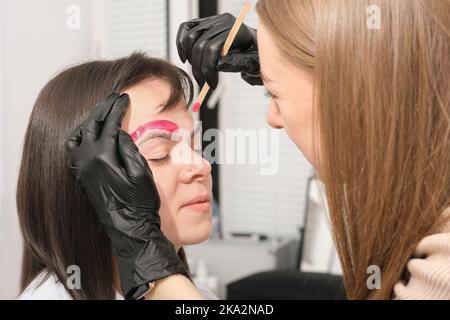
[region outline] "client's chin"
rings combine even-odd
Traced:
[[[206,219],[203,221],[197,221],[198,224],[192,225],[188,228],[181,230],[178,236],[180,242],[182,246],[199,244],[209,239],[211,235],[212,229],[212,223],[211,219]]]
[[[177,216],[176,221],[174,221],[170,224],[165,224],[163,220],[161,226],[162,230],[168,239],[177,247],[199,244],[209,239],[212,232],[212,221],[210,212],[204,212],[201,214],[181,214]]]

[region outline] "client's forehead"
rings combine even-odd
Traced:
[[[127,132],[131,133],[141,126],[150,121],[163,120],[167,120],[177,124],[178,128],[183,128],[187,130],[191,130],[193,126],[193,122],[192,115],[186,109],[186,103],[183,99],[173,109],[164,112],[160,112],[162,106],[169,98],[171,91],[171,87],[166,81],[158,79],[145,80],[125,90],[130,97],[130,105],[122,122],[122,129]]]

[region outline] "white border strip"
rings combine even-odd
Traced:
[[[4,132],[5,128],[4,123],[4,115],[6,111],[4,92],[5,80],[5,75],[4,77],[5,69],[5,56],[4,58],[5,38],[5,1],[0,1],[0,150],[4,150],[4,140],[3,140],[5,136]],[[1,205],[3,205],[4,201],[2,201],[6,191],[5,185],[4,172],[4,161],[3,157],[0,157],[0,197]]]

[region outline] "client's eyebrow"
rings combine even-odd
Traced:
[[[164,131],[157,131],[157,129],[153,129],[156,130],[152,132],[147,135],[145,140],[156,138],[163,138],[169,140],[171,140],[173,135],[172,133]]]
[[[201,127],[202,126],[195,126],[194,129],[190,131],[190,139],[193,139],[196,134],[200,131]],[[173,133],[171,133],[171,137],[172,141],[178,141],[183,137],[182,135],[175,132]]]
[[[165,139],[169,141],[178,141],[182,139],[182,135],[175,132],[171,132],[155,128],[156,129],[148,129],[145,131],[150,131],[146,136],[144,141],[142,142],[145,142],[151,139],[157,138],[161,138]],[[190,132],[190,139],[193,139],[195,135],[196,134],[200,131],[201,127],[202,126],[197,126],[192,130]],[[136,142],[138,145],[141,139],[137,139]]]
[[[158,120],[154,121],[151,121],[137,128],[131,135],[132,139],[136,142],[143,134],[149,130],[154,129],[158,129],[163,130],[169,132],[173,132],[177,130],[178,129],[178,125],[170,121],[166,120]]]

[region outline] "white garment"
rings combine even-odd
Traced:
[[[72,300],[72,298],[65,288],[62,284],[54,274],[49,274],[46,272],[42,272],[36,277],[22,293],[18,296],[17,300]],[[208,300],[218,300],[217,296],[205,287],[198,284],[194,283],[197,289],[204,298]],[[123,296],[116,291],[116,300],[124,300]]]

